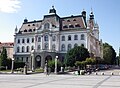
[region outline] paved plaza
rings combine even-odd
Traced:
[[[44,73],[40,73],[40,74],[23,75],[7,74],[0,74],[0,88],[120,88],[120,76],[118,75],[114,76],[116,75],[83,75],[85,76],[79,75],[80,76],[76,75],[68,75],[70,74],[64,75],[58,75],[52,74],[48,76],[47,77]]]

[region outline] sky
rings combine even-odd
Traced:
[[[120,26],[120,0],[0,0],[0,42],[14,42],[14,32],[16,25],[19,29],[20,28],[25,18],[29,19],[27,20],[29,21],[38,20],[42,20],[44,15],[48,14],[50,8],[52,8],[53,4],[55,8],[57,12],[57,13],[60,17],[64,17],[74,15],[80,15],[84,8],[85,11],[86,9],[87,14],[87,18],[88,18],[92,8],[92,10],[95,16],[95,21],[99,24],[100,38],[101,39],[102,39],[104,43],[106,42],[112,46],[114,46],[113,47],[117,53],[118,56],[118,53],[120,45]]]

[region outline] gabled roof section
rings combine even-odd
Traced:
[[[67,30],[74,29],[78,28],[76,29],[81,29],[86,28],[85,22],[82,15],[72,16],[74,15],[66,17],[61,18],[62,30]]]

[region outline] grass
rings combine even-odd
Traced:
[[[35,72],[43,72],[45,71],[41,68],[37,68],[36,70],[35,68]]]

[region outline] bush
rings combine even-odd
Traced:
[[[6,67],[4,66],[0,66],[0,70],[6,70]]]
[[[50,67],[51,68],[51,72],[54,72],[55,66],[55,60],[51,60],[49,61],[48,62],[48,67]],[[60,71],[61,67],[61,62],[59,61],[57,61],[57,71]]]
[[[25,64],[25,62],[14,62],[14,69],[20,68],[24,68]]]

